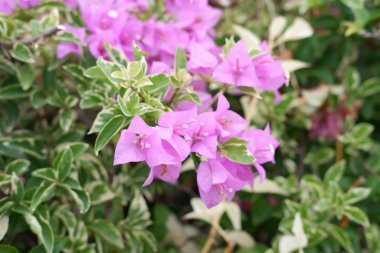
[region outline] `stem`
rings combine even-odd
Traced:
[[[55,34],[59,31],[65,29],[59,26],[58,27],[52,28],[46,31],[39,35],[27,38],[12,40],[14,41],[0,41],[0,47],[7,48],[12,48],[14,44],[20,43],[27,44],[31,44],[40,40],[47,37],[51,36]]]
[[[334,161],[338,162],[342,160],[343,158],[343,153],[344,149],[343,147],[343,143],[337,139],[336,140],[336,160]]]
[[[207,239],[200,253],[208,253],[211,249],[215,241],[215,237],[217,233],[217,230],[215,226],[212,226],[210,229]]]
[[[168,105],[170,108],[172,104],[180,89],[178,88],[176,88],[171,98],[168,103]]]
[[[202,112],[205,112],[209,110],[212,106],[218,99],[220,95],[224,93],[227,89],[227,86],[226,85],[224,86],[220,89],[218,93],[216,93],[212,99],[212,101],[210,103]]]

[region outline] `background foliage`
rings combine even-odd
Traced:
[[[0,16],[1,59],[0,102],[0,224],[1,252],[199,252],[208,237],[216,238],[212,249],[216,252],[289,252],[303,248],[304,252],[379,252],[380,141],[380,102],[377,98],[380,91],[380,26],[380,1],[360,0],[336,1],[332,0],[242,1],[210,1],[224,10],[223,19],[218,25],[217,40],[221,44],[231,36],[253,42],[256,37],[269,40],[277,56],[292,70],[290,85],[282,88],[283,97],[281,103],[275,103],[273,94],[263,92],[260,97],[244,95],[231,98],[231,105],[259,128],[269,121],[273,131],[281,143],[275,164],[267,169],[268,180],[261,184],[257,182],[253,191],[248,189],[235,197],[236,203],[223,203],[216,208],[208,210],[195,198],[197,191],[193,174],[185,171],[178,185],[170,185],[158,182],[149,187],[141,187],[149,170],[141,164],[116,167],[112,165],[116,133],[128,123],[125,116],[136,114],[132,110],[150,113],[165,106],[160,102],[162,87],[168,82],[162,75],[146,80],[142,62],[136,61],[137,69],[127,69],[136,82],[152,82],[154,86],[145,90],[149,103],[139,103],[138,96],[116,102],[113,94],[122,77],[110,76],[126,60],[109,47],[111,60],[94,59],[85,47],[83,57],[69,56],[60,60],[55,57],[56,42],[76,40],[66,34],[55,34],[57,25],[67,22],[81,24],[79,13],[56,1],[45,1],[36,8],[18,11],[13,17]],[[311,32],[302,26],[286,33],[300,17],[313,28]],[[280,14],[286,22],[282,30],[277,22]],[[20,38],[38,38],[26,43],[16,41]],[[177,83],[186,82],[179,73]],[[190,170],[194,167],[190,162],[186,167]]]

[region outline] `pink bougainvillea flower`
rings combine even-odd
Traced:
[[[176,25],[181,28],[188,30],[195,35],[195,37],[200,39],[204,37],[213,32],[213,28],[218,22],[221,16],[221,11],[208,5],[207,1],[203,0],[193,1],[183,0],[181,1],[169,1],[168,9],[171,13],[176,19]]]
[[[172,129],[173,133],[182,136],[189,141],[190,141],[191,136],[194,131],[194,127],[193,127],[197,119],[197,113],[194,107],[192,109],[184,111],[168,112],[167,112],[160,117],[159,122],[158,121],[159,126]]]
[[[106,42],[110,45],[117,47],[121,44],[120,43],[117,36],[115,36],[114,32],[109,30],[106,31],[100,31],[96,33],[93,33],[88,37],[87,42],[90,51],[93,56],[97,58],[101,56],[102,57],[106,59],[108,58],[107,53],[105,47]]]
[[[21,7],[26,8],[30,8],[35,6],[39,4],[40,0],[18,0],[19,5],[21,5]],[[12,0],[16,2],[18,1],[14,0]]]
[[[243,188],[247,181],[242,181],[236,178],[232,175],[229,172],[218,160],[209,159],[207,162],[201,162],[198,168],[197,173],[197,182],[200,195],[202,199],[208,208],[210,208],[220,203],[225,196],[230,202],[235,194],[235,192]]]
[[[175,158],[166,151],[163,146],[160,130],[159,128],[154,128],[149,126],[142,120],[140,116],[136,115],[131,122],[128,129],[122,131],[121,135],[116,147],[114,162],[115,165],[128,163],[131,162],[137,162],[146,161],[149,166],[153,167],[157,165],[175,162]]]
[[[144,23],[136,18],[132,17],[130,17],[124,24],[120,32],[119,39],[122,48],[125,54],[128,58],[132,60],[133,58],[133,48],[132,43],[135,42],[142,49],[142,45],[141,41],[144,35]]]
[[[189,59],[188,64],[189,70],[193,73],[198,73],[206,75],[211,75],[212,72],[218,63],[217,59],[214,55],[204,48],[202,44],[193,41],[190,43],[189,52]]]
[[[271,134],[269,125],[268,124],[264,130],[258,129],[251,129],[243,132],[240,137],[248,141],[248,149],[253,155],[256,159],[256,160],[253,164],[258,171],[259,175],[261,181],[265,180],[266,176],[265,169],[261,165],[265,163],[270,162],[274,163],[275,161],[274,157],[276,148],[278,147],[279,143]]]
[[[229,173],[237,179],[243,182],[247,182],[244,184],[249,184],[252,189],[254,187],[253,186],[255,174],[252,170],[250,166],[233,162],[231,161],[225,157],[221,158],[217,158],[223,166],[227,169]]]
[[[123,26],[127,17],[126,13],[124,8],[120,1],[115,2],[106,0],[97,1],[89,0],[78,0],[79,3],[83,20],[91,32],[95,32],[101,30],[108,30],[113,31],[115,35],[119,33]]]
[[[147,9],[149,5],[148,0],[122,0],[121,2],[124,4],[125,8],[129,10],[134,9],[146,10]]]
[[[81,45],[69,42],[60,42],[57,47],[57,57],[61,59],[62,58],[69,54],[75,54],[80,55],[82,52],[82,47]],[[67,24],[65,27],[67,32],[71,33],[81,41],[85,41],[86,31],[85,33],[85,28],[75,27],[72,26]]]
[[[191,147],[191,151],[199,154],[203,156],[211,159],[215,159],[216,155],[217,147],[217,143],[216,126],[215,117],[213,112],[206,112],[198,115],[196,122],[190,127],[193,133],[191,137],[193,143]]]
[[[144,36],[142,41],[150,55],[150,59],[156,60],[160,59],[171,65],[173,60],[174,55],[177,47],[187,48],[189,43],[189,35],[184,31],[175,27],[172,22],[166,23],[152,19],[146,23],[146,27]]]
[[[245,129],[248,125],[248,122],[238,114],[230,110],[229,111],[230,105],[227,99],[226,99],[224,95],[220,95],[218,98],[218,103],[217,108],[214,115],[215,115],[217,125],[217,129],[221,136],[222,137],[226,137],[233,136],[239,133]]]
[[[78,0],[60,0],[63,2],[72,9],[76,8],[78,5]]]
[[[12,14],[14,9],[15,9],[17,5],[17,1],[13,0],[0,0],[0,13],[3,13],[7,15],[11,15]]]
[[[277,100],[279,100],[279,96],[278,89],[285,84],[287,80],[284,69],[282,66],[281,61],[275,60],[270,52],[266,42],[263,42],[260,46],[264,53],[257,56],[253,58],[253,62],[255,66],[257,76],[260,82],[254,87],[261,89],[261,90],[274,91],[276,95]]]
[[[179,177],[182,165],[181,163],[169,162],[170,163],[160,164],[152,167],[147,179],[146,180],[143,185],[144,186],[151,184],[154,179],[157,178],[172,184],[176,183]]]
[[[213,73],[213,79],[219,82],[230,84],[236,86],[246,86],[253,87],[257,86],[260,82],[256,74],[255,67],[248,53],[247,47],[243,41],[239,41],[233,46],[227,56],[226,60],[224,61],[216,67]]]

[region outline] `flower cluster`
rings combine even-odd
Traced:
[[[194,108],[190,110],[182,111],[167,112],[161,115],[157,126],[153,127],[146,124],[139,116],[135,116],[127,130],[123,130],[116,148],[114,165],[132,162],[140,162],[145,161],[151,170],[149,175],[144,184],[149,185],[155,177],[173,184],[179,179],[182,163],[192,152],[202,159],[197,170],[197,181],[200,195],[207,206],[211,207],[221,202],[223,198],[232,199],[236,192],[249,183],[252,187],[255,173],[251,171],[251,165],[255,167],[261,180],[265,180],[265,171],[261,164],[268,162],[274,162],[274,156],[275,150],[278,146],[278,141],[270,135],[269,126],[265,130],[253,129],[246,130],[248,122],[239,115],[231,110],[228,102],[224,95],[219,95],[216,111],[212,110],[200,113]],[[221,151],[219,147],[232,138],[239,138],[248,142],[248,151],[257,159],[251,164],[241,164],[228,159]]]
[[[178,47],[184,49],[187,57],[187,71],[192,75],[193,79],[188,88],[194,91],[201,101],[200,106],[190,101],[173,102],[176,94],[174,87],[170,86],[164,99],[174,111],[162,114],[156,126],[149,126],[138,114],[133,118],[128,128],[122,132],[116,148],[114,165],[145,161],[151,170],[144,184],[148,185],[156,178],[172,183],[178,180],[183,162],[193,153],[200,161],[197,171],[197,181],[200,195],[208,207],[216,205],[224,198],[231,200],[237,191],[241,189],[247,184],[253,186],[253,180],[256,173],[250,169],[254,166],[260,179],[264,180],[266,176],[262,164],[274,161],[274,154],[278,144],[277,140],[270,135],[269,125],[264,129],[247,129],[250,123],[231,110],[229,103],[222,93],[218,97],[216,110],[211,109],[214,100],[208,92],[206,80],[234,86],[273,91],[279,97],[278,90],[287,80],[280,61],[273,58],[265,41],[256,50],[249,52],[244,42],[231,43],[222,50],[214,41],[216,34],[214,28],[221,16],[221,11],[208,5],[208,0],[166,0],[166,15],[147,16],[149,6],[147,0],[62,0],[71,8],[79,7],[82,18],[86,27],[77,27],[65,25],[67,31],[86,44],[93,56],[107,58],[106,43],[122,51],[132,61],[134,57],[134,43],[143,51],[147,52],[146,59],[149,65],[151,75],[160,73],[171,74],[174,63],[175,54]],[[247,144],[247,155],[252,158],[252,162],[239,163],[224,153],[223,146],[231,140],[238,140]],[[67,41],[57,44],[57,58],[63,58],[70,54],[82,54],[82,45]],[[8,1],[0,0],[0,11],[10,13],[17,5]],[[22,7],[31,7],[38,4],[40,0],[18,0]],[[233,93],[238,94],[238,88]]]
[[[25,9],[37,6],[40,2],[42,0],[0,0],[0,13],[3,13],[7,15],[11,15],[13,12],[18,6]],[[79,0],[60,0],[69,6],[71,8],[75,8],[77,5],[77,1]]]

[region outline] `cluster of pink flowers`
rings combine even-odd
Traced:
[[[164,113],[159,120],[157,126],[148,126],[140,116],[136,115],[127,129],[123,130],[116,148],[114,165],[145,161],[151,170],[144,184],[148,185],[156,178],[172,183],[178,180],[183,162],[194,152],[201,160],[197,173],[197,180],[200,196],[208,207],[215,206],[225,198],[231,200],[237,191],[242,189],[246,184],[252,185],[256,174],[250,167],[254,166],[260,179],[264,180],[266,176],[262,163],[273,162],[275,150],[278,146],[278,141],[271,136],[269,126],[264,129],[248,129],[248,122],[238,114],[230,110],[230,105],[224,95],[219,95],[216,111],[212,109],[212,97],[208,92],[206,80],[212,80],[237,87],[250,87],[256,89],[272,91],[279,97],[278,89],[286,83],[286,77],[280,61],[273,58],[265,41],[260,45],[259,52],[249,52],[244,42],[240,41],[233,45],[225,57],[221,57],[222,50],[213,42],[216,32],[214,28],[221,17],[221,11],[208,5],[208,0],[166,0],[166,15],[159,17],[154,15],[145,20],[138,19],[149,7],[147,0],[62,0],[72,8],[79,7],[86,28],[66,25],[66,31],[73,34],[80,40],[86,43],[93,56],[107,58],[105,43],[122,50],[129,59],[133,60],[133,42],[148,54],[147,59],[149,64],[150,74],[163,73],[171,74],[177,46],[183,48],[186,52],[188,60],[187,69],[193,76],[193,82],[190,84],[201,100],[201,106],[189,101],[173,104],[174,111]],[[240,164],[223,155],[219,147],[232,138],[247,140],[249,152],[256,158],[252,164]],[[82,54],[82,46],[71,42],[60,42],[57,47],[57,57],[62,58],[70,54]],[[16,6],[13,0],[0,0],[0,12],[11,13]],[[19,4],[25,8],[37,5],[39,0],[19,0]],[[170,86],[164,100],[172,102],[174,88]]]
[[[148,126],[137,114],[133,119],[127,130],[123,130],[116,148],[114,165],[145,161],[151,170],[149,175],[144,184],[149,185],[155,177],[173,184],[178,180],[183,161],[192,153],[196,153],[202,159],[197,171],[197,180],[200,196],[209,208],[218,204],[225,198],[231,200],[237,191],[242,189],[247,184],[253,186],[253,181],[255,174],[251,169],[251,165],[255,167],[261,180],[266,179],[265,171],[261,164],[274,161],[275,150],[278,146],[278,141],[271,135],[268,125],[264,130],[256,129],[246,129],[249,123],[238,114],[230,110],[230,106],[224,95],[219,95],[216,111],[211,110],[199,113],[194,106],[191,110],[167,112],[160,116],[157,127]],[[248,150],[257,159],[251,164],[241,164],[230,160],[222,155],[217,147],[234,137],[246,140],[248,144]]]
[[[17,7],[18,6],[25,9],[37,6],[40,2],[42,0],[0,0],[0,14],[2,13],[10,16]],[[60,0],[66,4],[71,8],[75,8],[77,5],[77,0]]]

